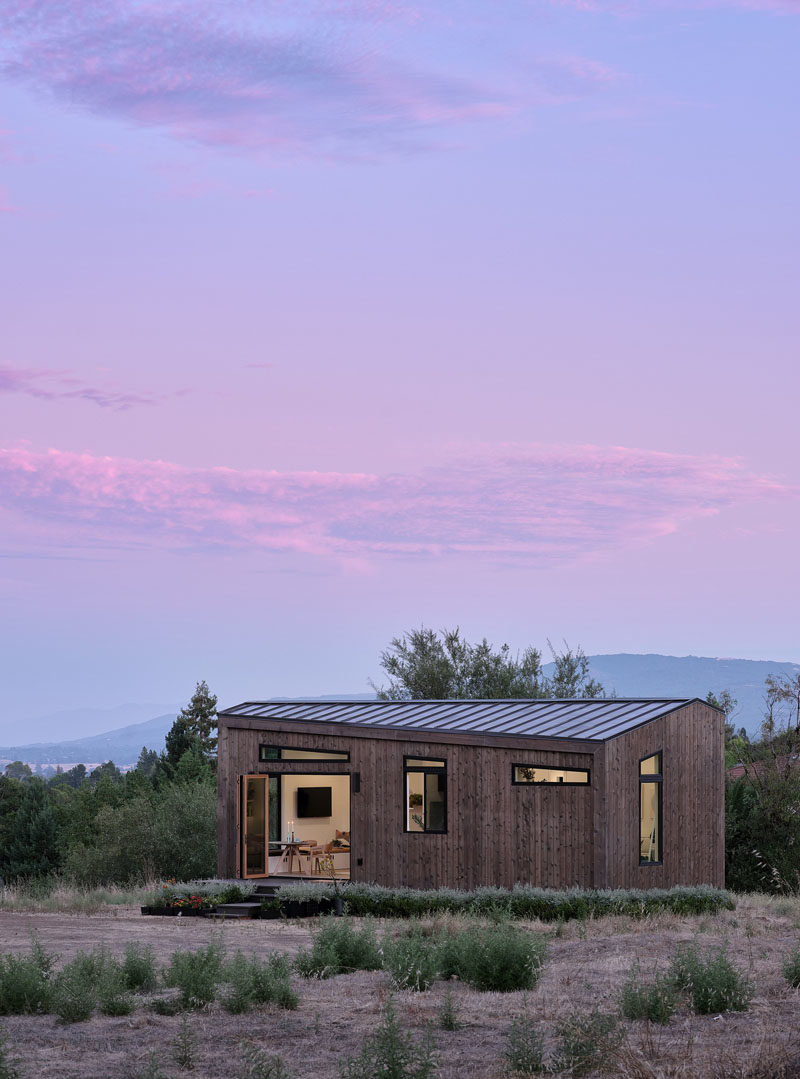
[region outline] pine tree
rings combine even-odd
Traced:
[[[187,707],[181,710],[176,722],[181,723],[189,733],[197,739],[205,756],[212,756],[216,754],[217,744],[216,730],[217,726],[216,710],[217,706],[217,696],[211,694],[207,684],[204,680],[197,683],[195,691]]]
[[[58,846],[58,831],[55,813],[47,795],[46,786],[40,781],[32,779],[26,787],[26,793],[15,819],[9,842],[2,861],[2,873],[10,878],[42,876],[58,868],[60,861]]]

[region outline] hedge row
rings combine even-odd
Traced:
[[[557,891],[522,885],[509,889],[486,887],[470,891],[451,889],[425,890],[394,888],[352,882],[333,885],[302,884],[281,886],[277,894],[280,901],[332,900],[338,894],[344,899],[347,911],[356,916],[370,915],[378,917],[409,917],[441,912],[504,915],[512,918],[537,919],[547,922],[613,915],[644,917],[662,910],[682,915],[712,914],[724,909],[734,910],[735,904],[727,891],[704,886],[643,890],[579,890]]]

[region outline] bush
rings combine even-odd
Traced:
[[[299,1002],[298,996],[291,986],[289,958],[281,954],[272,955],[264,963],[255,957],[249,959],[238,950],[225,969],[225,976],[232,988],[223,1001],[223,1007],[233,1014],[241,1014],[257,1004],[273,1003],[288,1010],[296,1009]]]
[[[0,1079],[19,1079],[20,1075],[19,1070],[9,1056],[4,1030],[0,1027]]]
[[[180,1028],[172,1045],[172,1058],[181,1070],[192,1070],[194,1067],[196,1054],[194,1033],[191,1027],[187,1016],[183,1014]]]
[[[468,891],[454,889],[422,890],[407,888],[392,888],[355,882],[340,886],[350,915],[384,917],[412,917],[446,912],[472,914],[493,918],[537,919],[556,922],[608,915],[624,915],[639,919],[664,910],[679,914],[712,914],[724,909],[734,909],[733,901],[727,892],[706,886],[637,890],[589,890],[573,889],[558,891],[522,885],[509,889],[489,887]],[[284,886],[278,893],[278,900],[333,900],[335,893],[333,886],[316,885]]]
[[[243,1042],[240,1045],[240,1050],[244,1059],[239,1079],[293,1079],[293,1075],[286,1067],[281,1056],[277,1055],[268,1055],[251,1043]]]
[[[130,1014],[134,1009],[133,1001],[129,993],[126,979],[122,966],[116,962],[112,961],[104,966],[97,985],[97,998],[99,1009],[104,1016],[122,1016]]]
[[[151,992],[157,987],[157,978],[155,960],[151,947],[134,942],[126,945],[124,958],[122,964],[122,971],[127,989],[133,992]]]
[[[54,957],[46,953],[34,936],[31,941],[30,953],[26,956],[18,956],[12,955],[0,956],[0,1016],[45,1013],[49,1010],[52,968],[54,963]]]
[[[315,936],[310,950],[303,950],[298,954],[295,965],[299,973],[305,977],[325,978],[358,970],[375,970],[381,967],[381,956],[378,948],[374,924],[368,922],[357,930],[350,918],[327,916],[320,920],[320,928]]]
[[[383,1010],[381,1020],[374,1033],[366,1038],[359,1055],[341,1063],[339,1067],[341,1079],[400,1079],[428,1079],[434,1074],[435,1058],[432,1037],[430,1029],[420,1041],[416,1041],[402,1031],[393,1003],[390,998]]]
[[[507,992],[532,988],[537,984],[546,953],[546,943],[543,937],[507,924],[487,927],[476,926],[443,936],[440,953],[440,971],[445,978],[455,976],[482,991]]]
[[[422,991],[428,989],[437,976],[439,969],[439,947],[437,939],[424,931],[418,924],[398,939],[392,939],[388,933],[384,936],[382,944],[383,966],[389,973],[396,987],[402,990],[408,989]]]
[[[91,1017],[97,1004],[96,983],[96,973],[97,965],[93,957],[80,953],[74,960],[62,968],[54,980],[51,998],[50,1011],[65,1023],[70,1023],[86,1021]]]
[[[543,1050],[544,1044],[544,1037],[534,1026],[526,1008],[523,1015],[515,1017],[512,1021],[505,1050],[503,1055],[506,1063],[506,1070],[513,1074],[535,1074],[545,1071]]]
[[[458,1007],[454,999],[452,989],[448,986],[445,991],[443,1001],[438,1014],[438,1023],[441,1029],[449,1031],[455,1031],[461,1029],[464,1025],[460,1017]]]
[[[747,1011],[754,992],[753,984],[731,964],[724,945],[706,958],[700,957],[694,947],[688,946],[679,950],[673,960],[671,971],[672,983],[678,988],[685,990],[690,994],[693,1008],[697,1014],[713,1014],[729,1011]]]
[[[206,948],[194,952],[176,951],[171,957],[170,964],[165,975],[165,985],[179,989],[181,1006],[188,1009],[202,1007],[213,1002],[216,996],[217,983],[221,981],[224,955],[224,948],[219,938],[210,942]]]
[[[640,972],[638,961],[634,965],[622,991],[620,1005],[622,1013],[627,1019],[643,1019],[660,1024],[668,1023],[675,1010],[676,1002],[675,987],[673,981],[668,977],[660,977],[648,984],[640,984],[639,978]]]
[[[782,966],[783,974],[786,980],[793,988],[800,988],[800,944],[798,944],[793,951],[784,960]]]
[[[614,1015],[594,1010],[586,1015],[576,1013],[561,1020],[555,1027],[559,1044],[552,1062],[552,1071],[569,1071],[574,1075],[581,1075],[602,1067],[606,1064],[609,1056],[619,1045],[624,1035]]]

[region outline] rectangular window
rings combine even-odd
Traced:
[[[662,753],[659,752],[641,760],[639,766],[640,808],[640,865],[654,865],[662,863]]]
[[[405,832],[446,833],[446,761],[406,757],[404,763]]]
[[[518,765],[514,764],[512,774],[512,784],[552,784],[575,785],[588,785],[590,781],[590,774],[588,770],[580,769],[569,769],[546,767],[535,765]]]
[[[261,744],[259,748],[259,760],[263,762],[284,761],[312,761],[347,762],[351,759],[349,752],[324,750],[320,751],[303,749],[291,747],[284,747]]]

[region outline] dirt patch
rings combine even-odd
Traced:
[[[700,949],[726,943],[732,960],[756,983],[756,993],[749,1012],[702,1017],[683,1009],[664,1027],[626,1021],[624,1041],[601,1074],[632,1079],[679,1077],[709,1079],[791,1079],[800,1075],[800,993],[788,987],[781,973],[781,961],[800,939],[800,904],[745,900],[733,911],[716,917],[688,918],[664,915],[642,921],[609,918],[565,925],[553,938],[540,985],[530,994],[479,993],[463,985],[436,983],[427,994],[396,993],[395,1006],[405,1028],[419,1035],[432,1023],[438,1052],[438,1075],[446,1079],[490,1079],[504,1075],[503,1055],[512,1018],[526,1010],[545,1035],[547,1052],[555,1046],[553,1029],[558,1019],[572,1012],[615,1011],[619,992],[636,958],[644,975],[665,969],[679,941],[694,941]],[[235,1079],[241,1068],[240,1044],[245,1038],[270,1053],[279,1053],[297,1079],[336,1079],[340,1060],[357,1052],[365,1035],[373,1029],[390,990],[384,973],[358,973],[324,981],[295,979],[302,1001],[294,1013],[270,1007],[233,1017],[218,1006],[190,1014],[187,1021],[197,1056],[193,1075],[210,1079]],[[309,942],[313,922],[214,922],[204,919],[149,918],[128,907],[93,915],[0,913],[0,952],[26,951],[33,931],[46,949],[66,959],[104,943],[117,956],[133,941],[151,945],[162,963],[178,948],[203,947],[215,933],[222,933],[227,950],[265,955],[273,950],[292,954]],[[141,1004],[132,1016],[118,1019],[100,1017],[68,1027],[49,1017],[12,1017],[3,1021],[11,1053],[20,1061],[22,1076],[98,1079],[138,1075],[154,1051],[164,1074],[172,1079],[184,1074],[172,1058],[183,1018],[156,1015]],[[449,990],[464,1026],[450,1033],[438,1027],[438,1015]],[[529,929],[553,934],[553,928],[531,923]]]

